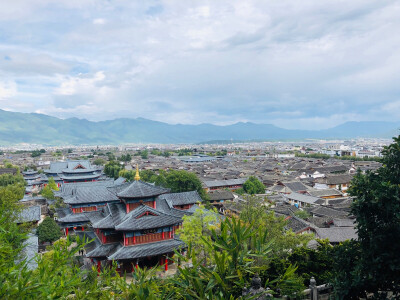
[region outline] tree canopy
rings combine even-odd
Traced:
[[[265,186],[254,176],[250,176],[248,180],[243,184],[243,189],[245,193],[253,195],[254,194],[264,194],[265,192]]]
[[[47,217],[42,221],[44,222],[40,223],[37,229],[37,234],[41,242],[51,242],[51,243],[59,239],[62,235],[61,230],[57,223],[52,218],[48,217]]]
[[[359,171],[353,179],[349,192],[351,196],[355,197],[350,212],[355,216],[357,221],[358,243],[347,244],[348,253],[352,255],[353,263],[346,266],[352,266],[352,270],[347,270],[352,276],[340,281],[342,289],[348,291],[347,297],[365,297],[367,293],[374,293],[376,297],[385,297],[385,291],[391,291],[400,298],[400,243],[396,242],[400,239],[400,136],[394,139],[394,143],[384,148],[382,161],[383,166],[376,171],[363,174]]]
[[[114,160],[110,160],[105,166],[104,169],[104,173],[109,177],[116,179],[119,177],[119,173],[123,168],[119,162]]]

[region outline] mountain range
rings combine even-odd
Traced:
[[[61,119],[43,114],[11,112],[0,110],[0,145],[13,145],[23,143],[41,144],[46,145],[113,144],[136,143],[197,143],[211,141],[281,140],[325,139],[344,138],[389,138],[399,135],[400,122],[347,122],[333,128],[321,130],[293,130],[285,129],[269,124],[257,124],[249,122],[240,122],[235,124],[223,126],[208,124],[193,125],[169,124],[142,118],[131,119],[125,118],[95,122],[77,118]]]

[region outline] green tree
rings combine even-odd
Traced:
[[[204,259],[204,264],[208,264],[208,250],[207,246],[211,241],[211,229],[216,228],[220,221],[218,215],[218,213],[211,211],[206,210],[202,207],[196,210],[193,215],[187,216],[183,216],[183,222],[182,226],[177,233],[179,234],[179,238],[187,244],[194,252],[198,258],[200,260]]]
[[[166,187],[171,189],[171,192],[178,193],[178,192],[197,191],[202,198],[204,200],[208,199],[201,182],[195,174],[184,170],[169,170],[165,177],[166,183]]]
[[[302,219],[307,220],[310,216],[310,215],[307,211],[303,210],[298,210],[295,212],[295,216],[296,216]]]
[[[126,154],[121,155],[118,159],[119,160],[123,162],[130,162],[132,160],[132,156],[128,153]]]
[[[122,169],[122,168],[121,164],[117,161],[110,161],[105,165],[104,169],[104,173],[109,177],[116,179],[119,177],[119,173]]]
[[[141,151],[140,155],[142,159],[148,159],[148,150],[145,150]]]
[[[265,238],[268,243],[274,241],[271,249],[274,256],[282,258],[287,258],[293,250],[299,247],[304,246],[313,238],[313,234],[304,234],[298,235],[290,230],[287,230],[287,222],[284,217],[278,216],[275,215],[274,211],[268,210],[268,202],[263,198],[255,196],[245,196],[245,203],[240,206],[241,211],[239,217],[246,224],[251,225],[254,231],[260,230],[263,228],[268,228],[267,234]],[[261,261],[260,264],[265,264],[265,261]],[[251,247],[251,243],[247,246]]]
[[[394,297],[400,297],[400,243],[394,242],[400,240],[400,136],[394,139],[394,143],[384,148],[382,162],[384,166],[374,172],[363,174],[359,171],[353,179],[349,194],[355,198],[351,207],[351,213],[356,217],[358,237],[360,251],[354,268],[351,273],[353,277],[345,284],[352,288],[349,293],[353,294],[353,290],[364,291],[354,297],[365,297],[367,293],[374,293],[376,297],[386,297],[385,291],[390,291],[394,293]],[[358,254],[354,250],[354,255]]]
[[[106,154],[108,158],[109,163],[110,162],[113,161],[117,160],[116,159],[115,155],[111,152],[107,152]]]
[[[51,190],[58,191],[59,189],[53,177],[49,177],[48,182],[48,186],[49,186]]]
[[[265,192],[265,186],[254,176],[250,176],[248,180],[243,184],[243,190],[247,193],[252,195],[255,194],[264,194]]]
[[[54,193],[52,189],[51,189],[49,185],[48,185],[44,187],[40,192],[41,195],[45,198],[49,200],[51,200],[55,199]]]
[[[47,217],[42,221],[44,222],[40,223],[37,229],[37,234],[41,242],[50,242],[52,243],[60,238],[62,234],[60,228],[53,218]]]
[[[94,165],[101,166],[105,164],[106,162],[105,160],[101,158],[98,158],[94,160],[93,163]]]

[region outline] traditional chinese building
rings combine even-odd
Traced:
[[[140,181],[138,171],[134,181],[121,184],[115,184],[111,181],[104,183],[96,182],[84,184],[80,183],[72,185],[68,184],[63,185],[63,192],[71,196],[64,200],[70,207],[70,213],[62,217],[58,221],[66,230],[66,235],[71,228],[77,230],[79,234],[83,234],[80,227],[88,224],[92,231],[83,233],[89,238],[95,238],[85,254],[99,267],[109,265],[114,261],[118,262],[120,272],[131,272],[135,266],[153,266],[157,264],[163,264],[167,270],[169,260],[173,255],[175,250],[185,247],[184,243],[175,237],[175,232],[182,223],[182,217],[193,213],[196,208],[195,204],[202,201],[197,192],[172,193],[167,189]]]
[[[49,169],[44,170],[47,177],[53,177],[56,183],[60,186],[64,183],[87,182],[91,182],[96,181],[102,176],[102,172],[99,168],[92,166],[90,162],[86,160],[74,160],[76,161],[56,162],[52,162]]]
[[[27,183],[25,192],[26,194],[30,194],[34,192],[38,192],[43,188],[45,184],[47,184],[48,180],[47,176],[44,174],[40,174],[38,171],[34,170],[27,170],[22,173],[24,178],[26,182]]]

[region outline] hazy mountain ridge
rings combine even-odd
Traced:
[[[291,130],[280,128],[270,124],[240,123],[224,126],[208,124],[192,125],[184,125],[180,124],[174,125],[141,118],[133,119],[123,118],[98,122],[94,122],[84,119],[72,118],[64,120],[41,114],[11,112],[0,110],[0,145],[6,145],[24,143],[32,143],[49,145],[84,144],[110,144],[133,143],[196,143],[213,140],[295,140],[315,138],[327,139],[338,138],[377,137],[389,138],[399,134],[400,122],[348,122],[327,130]]]

